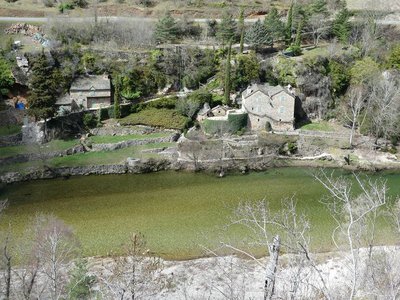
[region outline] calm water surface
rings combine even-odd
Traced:
[[[313,225],[313,243],[317,249],[330,249],[330,233],[333,223],[324,207],[319,201],[325,192],[312,176],[312,170],[299,168],[284,168],[245,175],[231,175],[221,179],[210,175],[179,172],[165,172],[135,175],[111,175],[80,177],[72,177],[68,180],[58,179],[36,181],[11,185],[1,188],[0,197],[9,199],[10,205],[2,222],[3,226],[9,223],[17,236],[21,234],[34,216],[38,213],[51,213],[57,216],[73,227],[82,244],[85,255],[102,255],[120,251],[122,245],[132,233],[139,232],[144,234],[151,250],[168,258],[188,258],[202,254],[198,244],[212,245],[221,239],[221,226],[227,223],[233,209],[240,201],[249,200],[269,199],[272,209],[279,209],[282,198],[295,196],[298,200],[298,209],[308,214]],[[400,172],[387,172],[381,174],[388,182],[391,195],[400,194]],[[234,227],[230,235],[243,238],[244,232]],[[388,226],[383,223],[380,231],[386,231]]]

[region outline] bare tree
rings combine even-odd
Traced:
[[[348,101],[347,103],[347,107],[344,111],[344,115],[346,119],[351,125],[351,129],[349,141],[349,146],[352,147],[353,145],[353,139],[356,127],[357,127],[358,121],[360,115],[362,110],[367,106],[367,102],[368,98],[365,92],[365,89],[361,86],[357,86],[355,87],[351,87],[347,93],[347,97]]]
[[[290,278],[280,279],[285,281],[285,286],[291,286],[290,292],[282,297],[290,299],[297,299],[298,293],[307,286],[311,284],[309,281],[301,281],[304,268],[307,265],[316,275],[316,282],[312,283],[314,289],[323,294],[326,299],[331,299],[327,286],[326,281],[321,272],[317,267],[310,251],[309,223],[304,214],[298,214],[296,210],[296,201],[292,198],[282,200],[282,207],[280,211],[274,213],[269,207],[268,202],[264,200],[256,202],[245,202],[240,204],[234,213],[231,225],[241,225],[248,229],[249,233],[250,241],[245,241],[248,245],[265,247],[268,251],[269,255],[269,260],[265,268],[264,293],[264,299],[271,299],[276,295],[275,287],[277,276],[277,271],[279,252],[280,248],[284,247],[286,252],[290,254],[290,264],[296,271],[295,276],[290,276]],[[227,243],[223,243],[225,247],[234,250],[255,260],[260,263],[249,251],[240,248]]]
[[[349,296],[349,300],[354,298],[361,282],[361,261],[359,253],[360,249],[363,245],[363,237],[368,236],[371,232],[371,225],[368,221],[370,216],[386,203],[386,195],[387,189],[385,181],[373,180],[369,178],[363,179],[358,175],[354,174],[354,182],[342,176],[336,176],[333,172],[329,174],[323,171],[315,174],[315,179],[323,185],[329,193],[329,197],[324,199],[323,202],[327,207],[337,226],[332,233],[332,240],[337,249],[343,249],[343,244],[339,242],[340,238],[344,243],[345,247],[349,252],[346,256],[348,263],[346,266],[351,274],[348,282]],[[362,192],[355,192],[358,190]]]
[[[52,300],[60,299],[63,295],[65,291],[66,279],[66,272],[65,268],[67,263],[77,257],[79,246],[71,228],[69,227],[62,221],[53,216],[37,216],[36,230],[37,234],[35,238],[37,242],[34,249],[37,258],[41,263],[42,267],[41,271],[43,272],[50,296]]]
[[[308,26],[310,31],[311,31],[313,39],[313,43],[315,47],[317,47],[321,38],[323,38],[327,36],[329,32],[329,28],[330,28],[327,23],[327,19],[326,15],[322,14],[313,14],[308,21]]]
[[[114,299],[130,299],[134,300],[150,298],[162,290],[166,284],[165,278],[161,275],[162,265],[161,259],[149,256],[149,251],[146,247],[146,243],[142,234],[133,234],[129,241],[125,246],[123,256],[114,256],[110,263],[103,263],[103,269],[99,277],[100,282],[102,286],[102,293],[107,297],[111,297]]]
[[[387,74],[385,76],[381,76],[378,80],[373,83],[372,90],[370,97],[371,102],[369,115],[370,115],[372,125],[371,130],[377,141],[380,136],[387,139],[398,133],[399,126],[400,106],[400,85],[393,75]]]

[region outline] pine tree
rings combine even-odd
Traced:
[[[218,23],[216,36],[219,41],[223,44],[225,44],[235,40],[236,30],[236,24],[235,20],[232,18],[232,15],[225,11],[222,19],[220,24],[219,25]]]
[[[53,81],[53,72],[52,67],[49,63],[45,54],[43,50],[42,52],[32,63],[31,72],[31,76],[29,84],[30,86],[30,90],[28,98],[29,112],[30,115],[34,116],[36,120],[42,118],[46,118],[50,117],[54,115],[54,105],[56,101],[55,83]]]
[[[78,260],[75,265],[71,272],[70,280],[67,286],[68,295],[69,295],[68,299],[86,299],[90,298],[91,292],[91,288],[95,281],[95,276],[88,275],[87,260]]]
[[[243,6],[240,11],[239,20],[239,25],[238,23],[240,35],[240,53],[243,53],[244,49],[244,35],[245,31],[244,22],[244,11]]]
[[[253,48],[257,50],[259,47],[266,46],[266,45],[271,46],[273,41],[271,36],[269,32],[262,22],[258,19],[250,28],[246,34],[245,38],[246,42],[250,44]]]
[[[280,39],[285,36],[285,26],[283,22],[281,21],[279,16],[278,11],[276,8],[272,8],[264,20],[264,25],[268,32],[270,37],[271,37],[271,46],[273,46],[274,42],[275,41]]]
[[[117,76],[114,83],[115,87],[114,94],[114,118],[117,119],[121,118],[120,99],[120,78]]]
[[[318,14],[327,15],[328,13],[327,5],[327,1],[325,0],[315,0],[311,3],[310,8],[310,13],[313,14]]]
[[[226,62],[225,77],[224,96],[224,104],[229,105],[230,101],[231,80],[231,55],[232,41],[229,42],[227,58]]]
[[[174,18],[171,16],[169,12],[167,12],[162,18],[158,20],[157,24],[155,25],[154,34],[155,39],[157,43],[162,43],[173,42],[177,40],[179,35],[179,30],[178,25]]]
[[[288,12],[287,23],[286,22],[285,35],[286,45],[290,45],[291,43],[292,34],[293,18],[293,12],[294,2],[292,1],[290,8]]]
[[[351,29],[351,24],[349,20],[350,16],[350,12],[348,11],[347,7],[344,6],[339,12],[333,22],[332,27],[332,33],[343,43],[347,43],[350,35]]]

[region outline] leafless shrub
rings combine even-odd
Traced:
[[[100,20],[96,23],[89,20],[79,21],[73,21],[61,18],[53,18],[48,23],[46,32],[55,39],[60,40],[65,43],[76,43],[87,44],[101,49],[103,44],[113,42],[116,46],[114,50],[118,48],[131,48],[148,46],[153,44],[153,23],[144,19],[136,19]]]

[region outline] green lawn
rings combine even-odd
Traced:
[[[0,147],[0,158],[12,156],[19,154],[28,153],[47,153],[55,151],[59,151],[66,150],[80,143],[78,140],[52,140],[51,142],[41,145],[37,144],[33,145],[22,145],[14,146]]]
[[[312,123],[304,125],[303,126],[299,128],[303,130],[320,131],[334,131],[334,128],[328,122],[324,121],[321,121],[319,122]]]
[[[320,184],[313,180],[310,169],[284,168],[246,175],[232,175],[222,178],[200,173],[168,172],[134,175],[130,174],[76,177],[65,180],[60,179],[36,181],[5,186],[0,192],[0,198],[9,198],[10,204],[2,221],[3,226],[10,224],[16,235],[22,233],[32,217],[38,212],[54,214],[73,227],[82,244],[85,255],[106,255],[111,252],[119,253],[123,243],[135,232],[140,232],[145,235],[150,250],[164,257],[174,259],[184,259],[202,255],[200,244],[212,247],[218,245],[220,240],[237,239],[242,240],[249,236],[247,232],[234,226],[227,232],[222,231],[223,225],[227,223],[233,209],[240,201],[247,200],[253,201],[265,198],[269,200],[271,209],[277,211],[281,206],[281,198],[295,196],[298,200],[298,210],[307,214],[311,220],[313,249],[317,251],[332,250],[331,235],[333,223],[324,206],[318,201],[325,193]],[[385,174],[391,194],[400,194],[400,173]],[[382,221],[379,224],[379,242],[392,241],[386,222]],[[264,248],[260,253],[266,253]]]
[[[169,133],[152,133],[150,134],[143,134],[145,135],[139,134],[132,135],[114,136],[109,135],[107,136],[92,136],[89,138],[92,143],[98,143],[96,144],[103,143],[116,143],[129,140],[144,139],[157,138],[166,137],[170,135]]]
[[[175,143],[153,143],[145,145],[125,148],[112,151],[102,151],[94,152],[78,153],[78,154],[55,158],[48,161],[48,164],[53,167],[73,166],[92,165],[100,164],[104,165],[111,164],[120,163],[124,161],[129,157],[136,157],[140,158],[142,154],[140,152],[141,150],[148,149],[160,148],[165,147],[170,147],[176,145]]]
[[[19,125],[11,125],[7,126],[0,126],[0,136],[4,136],[16,134],[21,132],[22,127]]]
[[[147,108],[137,113],[134,113],[126,117],[119,120],[120,125],[144,125],[158,127],[168,128],[182,130],[185,128],[188,118],[183,116],[178,112],[176,110],[166,109]]]

